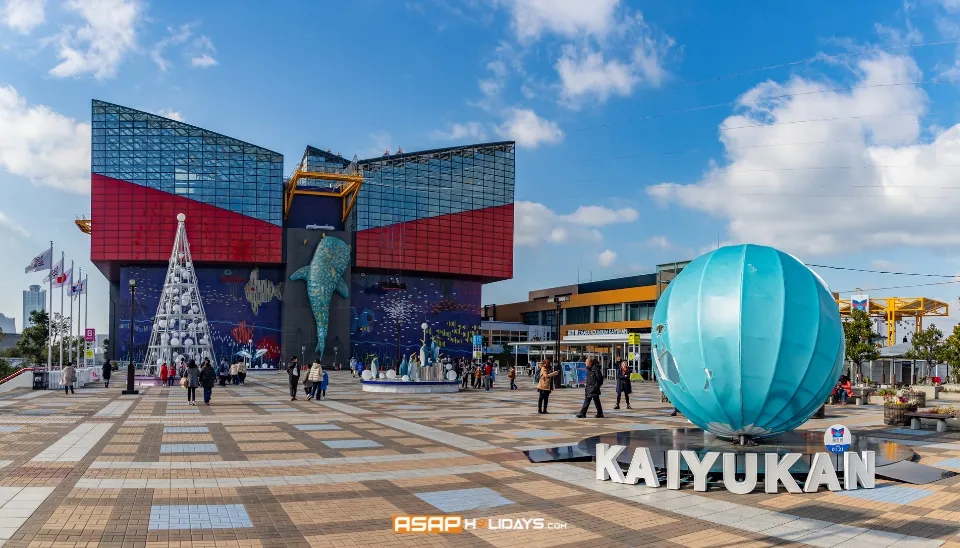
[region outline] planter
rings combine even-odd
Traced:
[[[895,405],[888,402],[884,404],[884,423],[888,425],[901,426],[908,426],[911,420],[903,415],[906,413],[916,412],[918,408],[917,404],[913,403]]]
[[[908,402],[916,404],[918,408],[926,407],[927,396],[925,392],[913,392],[911,393],[907,393],[905,396]]]
[[[927,385],[914,385],[909,387],[909,390],[916,392],[921,392],[925,394],[927,400],[931,400],[938,399],[941,390],[941,386]]]

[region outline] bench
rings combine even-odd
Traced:
[[[937,432],[940,433],[946,432],[947,428],[947,419],[954,417],[952,415],[933,413],[910,412],[904,413],[904,417],[911,417],[911,429],[916,430],[921,429],[921,419],[930,419],[937,420]]]
[[[868,400],[869,396],[873,395],[876,391],[873,387],[853,387],[852,389],[854,401],[855,405],[862,405]]]

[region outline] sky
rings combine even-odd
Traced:
[[[859,288],[874,297],[928,297],[960,306],[960,222],[960,0],[900,0],[783,2],[676,0],[356,0],[344,3],[108,0],[0,0],[0,258],[0,310],[21,324],[21,290],[43,278],[20,270],[51,241],[90,276],[90,324],[102,331],[107,325],[108,284],[89,261],[89,237],[76,230],[74,219],[90,211],[90,100],[95,98],[171,117],[284,153],[289,173],[307,145],[362,157],[485,141],[516,140],[516,219],[514,279],[485,286],[483,304],[522,301],[530,289],[655,271],[657,264],[691,259],[720,245],[751,243],[776,246],[815,267],[832,289],[848,295]],[[927,273],[935,276],[892,275],[843,269]],[[949,329],[957,320],[952,318],[927,319]]]

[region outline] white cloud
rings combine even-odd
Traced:
[[[649,188],[648,193],[662,201],[709,213],[726,221],[730,240],[779,246],[799,256],[898,246],[960,246],[960,232],[954,220],[960,201],[954,165],[960,164],[960,124],[952,126],[929,141],[921,141],[922,116],[929,100],[921,88],[909,85],[875,87],[879,84],[923,81],[923,76],[911,57],[879,53],[861,58],[854,68],[859,89],[782,97],[786,94],[827,90],[838,84],[794,78],[783,84],[768,82],[756,86],[741,97],[740,114],[728,117],[719,128],[728,164],[710,166],[696,184],[663,183]],[[835,119],[828,122],[771,125],[759,128],[735,129],[742,126],[816,119]]]
[[[612,266],[615,262],[617,257],[617,253],[611,250],[607,249],[598,254],[597,258],[598,262],[601,266],[606,267]]]
[[[214,56],[216,54],[216,50],[211,40],[205,36],[199,36],[193,42],[191,51],[189,54],[191,58],[191,65],[196,68],[207,68],[215,66],[219,63]]]
[[[561,215],[541,203],[526,201],[517,201],[515,205],[515,245],[522,247],[533,247],[546,242],[553,243],[564,243],[572,241],[583,242],[600,242],[604,237],[597,228],[611,224],[631,222],[637,219],[636,212],[628,208],[618,210],[614,210],[601,206],[581,206],[571,214]]]
[[[388,132],[381,130],[369,135],[373,142],[373,146],[370,150],[370,156],[375,157],[384,155],[388,150],[390,154],[395,154],[397,147],[392,146],[392,137]]]
[[[483,124],[473,121],[463,123],[457,123],[451,124],[448,130],[435,130],[432,135],[435,139],[449,141],[462,141],[466,140],[481,141],[487,139],[487,134]]]
[[[627,96],[631,93],[639,78],[631,66],[616,60],[605,61],[603,51],[582,50],[569,45],[564,48],[563,53],[555,66],[559,75],[564,96],[569,99],[590,95],[603,102],[612,94]]]
[[[515,141],[520,147],[535,148],[542,144],[554,144],[562,141],[565,135],[556,123],[539,117],[532,109],[515,108],[510,110],[505,121],[497,129],[498,134],[503,138]]]
[[[630,208],[623,208],[615,210],[602,206],[580,206],[571,214],[563,218],[573,223],[588,226],[605,226],[611,224],[632,222],[637,220],[639,216],[637,210]]]
[[[184,121],[182,114],[178,111],[167,108],[154,113],[163,117],[182,122]]]
[[[0,242],[7,243],[15,243],[21,240],[21,239],[29,237],[28,231],[20,225],[11,219],[4,213],[0,211]]]
[[[871,262],[871,268],[877,270],[892,271],[896,270],[900,268],[898,264],[887,260],[878,259]]]
[[[522,42],[537,39],[545,32],[549,32],[568,37],[574,37],[584,34],[603,36],[615,27],[615,14],[620,0],[592,0],[588,1],[578,0],[504,0],[504,4],[511,8],[514,31]]]
[[[55,112],[43,105],[29,105],[13,86],[0,87],[0,145],[0,166],[11,174],[27,178],[35,184],[42,185],[77,193],[88,193],[90,185],[91,126]]]
[[[58,77],[67,77],[90,73],[97,79],[112,78],[126,55],[136,47],[136,27],[142,17],[142,6],[139,0],[68,0],[65,4],[66,9],[78,13],[84,21],[84,25],[75,29],[66,28],[60,35],[58,57],[62,61],[49,72]]]
[[[164,52],[169,46],[174,45],[183,44],[191,37],[193,24],[184,24],[177,28],[168,27],[168,36],[156,43],[150,52],[151,58],[162,72],[167,72],[170,66],[170,62],[164,57]]]
[[[217,52],[212,42],[209,38],[203,35],[195,36],[194,31],[197,23],[190,23],[168,28],[168,36],[156,43],[149,53],[162,72],[167,72],[172,63],[164,57],[165,50],[171,46],[177,45],[182,46],[182,55],[189,60],[191,66],[197,68],[208,68],[219,64],[213,56]]]
[[[666,236],[656,235],[649,238],[646,243],[647,246],[654,247],[665,250],[673,249],[674,245]]]
[[[45,6],[46,0],[6,0],[1,12],[4,24],[10,28],[15,30],[23,34],[28,34],[33,29],[43,23],[45,19]]]

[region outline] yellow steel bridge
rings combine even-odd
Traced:
[[[895,297],[877,298],[870,296],[868,315],[885,321],[887,328],[887,346],[892,346],[897,343],[897,322],[912,318],[915,320],[915,328],[918,332],[923,329],[923,318],[928,316],[939,317],[949,316],[949,303],[933,299],[920,297]],[[849,316],[852,309],[850,299],[837,299],[841,316]]]

